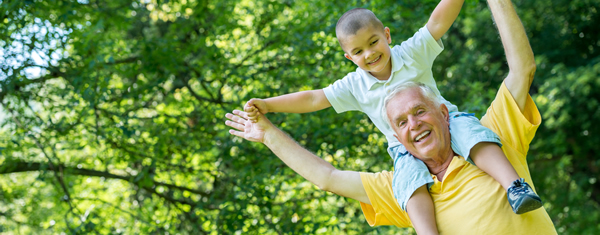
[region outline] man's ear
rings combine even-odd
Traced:
[[[353,61],[352,57],[346,53],[345,52],[344,57],[345,57],[350,60]]]
[[[387,42],[389,43],[387,44],[391,44],[392,40],[391,38],[390,29],[388,27],[384,27],[384,30]]]
[[[395,137],[400,143],[400,141],[399,137],[395,134],[392,135]]]
[[[441,104],[440,107],[440,111],[441,111],[443,116],[447,123],[448,122],[449,124],[449,112],[447,106],[445,104]]]

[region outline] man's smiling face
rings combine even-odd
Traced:
[[[444,163],[447,158],[453,156],[450,139],[448,110],[445,105],[441,104],[437,106],[430,100],[425,97],[419,87],[411,87],[395,95],[387,104],[387,114],[396,137],[406,148],[412,154],[419,159],[423,160],[428,166],[440,164]]]

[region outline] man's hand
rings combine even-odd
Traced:
[[[527,37],[526,32],[513,6],[511,1],[499,0],[488,0],[488,4],[491,10],[495,22],[499,32],[502,43],[504,47],[507,62],[510,71],[504,81],[505,84],[522,112],[524,111],[528,99],[530,87],[533,81],[536,67],[535,57]]]
[[[229,133],[233,135],[238,136],[250,141],[264,143],[265,139],[265,133],[270,129],[276,128],[268,119],[264,118],[264,115],[259,113],[256,117],[258,119],[254,122],[250,121],[247,112],[242,111],[238,110],[234,110],[232,114],[227,112],[226,116],[229,120],[226,121],[225,124],[237,130],[229,130]]]
[[[250,100],[244,105],[244,110],[247,114],[249,120],[253,122],[257,122],[259,118],[260,114],[265,114],[269,112],[265,101],[261,99],[254,98]]]
[[[247,112],[234,110],[232,114],[227,112],[226,116],[228,119],[225,124],[235,129],[229,131],[230,134],[241,137],[249,141],[260,142],[264,144],[278,157],[287,165],[296,172],[323,190],[332,192],[338,195],[358,200],[365,203],[371,204],[362,183],[360,173],[351,171],[341,171],[336,169],[329,163],[305,149],[283,132],[276,127],[262,114],[258,114],[259,119],[256,123],[249,120]]]

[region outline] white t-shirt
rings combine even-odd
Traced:
[[[436,41],[425,26],[415,33],[412,37],[391,49],[392,73],[389,79],[384,81],[378,79],[374,77],[368,72],[363,70],[359,67],[356,71],[348,74],[342,79],[336,81],[331,85],[323,89],[325,94],[335,111],[339,113],[347,111],[356,110],[366,113],[376,126],[387,137],[389,149],[390,148],[401,144],[394,136],[394,132],[382,116],[381,112],[385,98],[392,89],[398,85],[409,81],[422,83],[430,87],[437,95],[441,97],[432,74],[432,64],[435,59],[443,49],[443,45],[441,40]],[[442,98],[443,102],[448,108],[450,112],[457,111],[457,107]]]

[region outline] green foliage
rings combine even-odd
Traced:
[[[596,91],[600,86],[600,63],[596,63],[574,69],[570,69],[561,64],[554,66],[551,72],[554,76],[546,80],[539,88],[539,94],[534,97],[541,110],[545,110],[542,117],[545,121],[537,134],[538,138],[544,136],[544,142],[538,139],[532,146],[532,153],[531,167],[540,170],[540,174],[536,176],[537,182],[544,181],[543,194],[549,196],[550,202],[547,208],[551,214],[556,215],[555,220],[559,231],[566,233],[574,227],[581,228],[580,234],[593,234],[599,232],[600,226],[596,223],[600,217],[597,208],[600,201],[600,187],[597,181],[600,174],[600,159],[596,156],[599,151],[598,142],[592,133],[598,133],[600,129],[597,123],[600,112],[600,96]]]
[[[400,43],[424,25],[438,1],[352,1],[348,2],[243,0],[235,1],[163,1],[31,0],[27,1],[0,1],[0,54],[0,101],[2,105],[0,140],[0,231],[14,234],[73,233],[124,234],[172,233],[189,234],[382,234],[413,233],[411,229],[368,226],[357,202],[319,190],[289,169],[263,146],[230,137],[224,124],[224,115],[254,97],[268,97],[299,91],[325,87],[356,68],[344,58],[334,34],[335,23],[342,13],[354,7],[371,8],[391,30],[393,43]],[[558,230],[564,234],[597,234],[600,197],[598,143],[593,134],[598,132],[598,107],[600,32],[595,24],[599,19],[597,0],[558,1],[515,1],[538,61],[538,68],[532,91],[544,119],[530,152],[530,166],[535,183]],[[482,115],[507,72],[503,49],[484,1],[466,1],[463,11],[451,30],[443,38],[445,50],[434,63],[434,74],[443,95],[464,110]],[[309,114],[269,114],[269,118],[303,145],[340,169],[362,171],[392,170],[392,163],[386,151],[385,138],[362,113],[337,113],[329,109]]]

